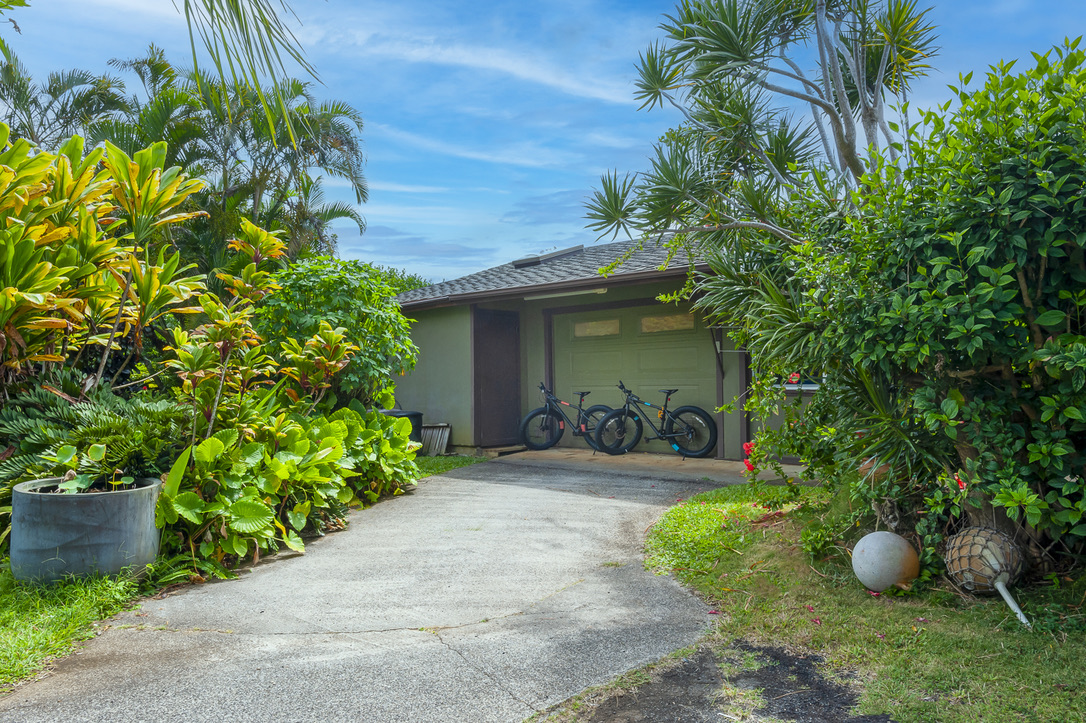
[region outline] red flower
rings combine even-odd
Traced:
[[[960,490],[964,490],[966,487],[966,485],[960,477],[960,476],[955,473],[954,478],[957,483]]]
[[[801,374],[797,372],[792,372],[788,378],[788,383],[795,384],[799,382],[801,378]]]
[[[749,456],[753,453],[755,445],[754,441],[748,441],[742,445],[742,449],[747,456]]]
[[[748,471],[754,471],[755,467],[754,466],[749,459],[745,459],[744,462]]]

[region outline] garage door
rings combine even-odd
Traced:
[[[680,307],[653,305],[611,310],[601,310],[563,314],[554,316],[555,390],[561,398],[576,402],[575,391],[592,391],[585,404],[606,404],[613,407],[622,404],[623,396],[616,386],[620,379],[644,400],[663,405],[663,396],[658,389],[676,389],[670,408],[694,404],[711,412],[717,405],[716,362],[712,335],[697,316]],[[664,442],[638,445],[638,450],[663,453],[672,451]],[[585,442],[567,435],[562,444],[578,446]]]

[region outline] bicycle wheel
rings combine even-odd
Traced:
[[[675,410],[665,422],[664,433],[675,451],[687,457],[703,457],[708,455],[716,445],[717,437],[717,427],[710,414],[701,408],[694,406],[684,406]]]
[[[546,407],[541,407],[531,411],[522,421],[520,430],[522,442],[531,450],[542,450],[547,449],[555,445],[564,433],[564,422],[561,417]]]
[[[634,447],[641,438],[643,431],[643,424],[637,412],[628,412],[624,407],[612,411],[601,419],[596,429],[596,440],[599,450],[612,455],[624,454]]]
[[[595,405],[585,410],[580,420],[581,427],[580,431],[586,442],[589,446],[595,450],[600,450],[595,438],[596,434],[595,431],[599,423],[612,409],[605,405]]]

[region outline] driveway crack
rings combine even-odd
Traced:
[[[471,661],[468,657],[444,640],[439,630],[430,630],[433,634],[443,646],[455,654],[470,668],[490,679],[497,688],[514,700],[535,712],[539,712],[543,709],[521,698],[503,684],[503,682],[494,675]]]

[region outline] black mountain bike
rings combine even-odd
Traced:
[[[586,391],[576,392],[579,396],[575,423],[568,418],[560,406],[573,407],[569,403],[560,400],[540,382],[539,388],[542,392],[546,402],[545,406],[532,410],[522,421],[520,429],[522,441],[529,449],[536,450],[548,449],[556,444],[564,433],[568,424],[574,436],[583,436],[590,447],[596,450],[595,433],[596,424],[613,409],[605,405],[596,405],[583,410],[583,400],[590,392]]]
[[[674,450],[685,457],[704,457],[712,451],[717,442],[717,427],[711,415],[705,410],[695,406],[684,406],[669,412],[670,396],[679,390],[660,390],[665,396],[665,405],[661,407],[642,400],[619,381],[618,387],[626,396],[625,406],[614,410],[601,419],[596,428],[596,443],[598,449],[612,455],[625,454],[641,440],[644,430],[643,420],[647,422],[655,434],[649,441],[660,439],[667,441]],[[639,404],[657,410],[656,416],[662,423],[662,430],[648,417],[639,412]]]

